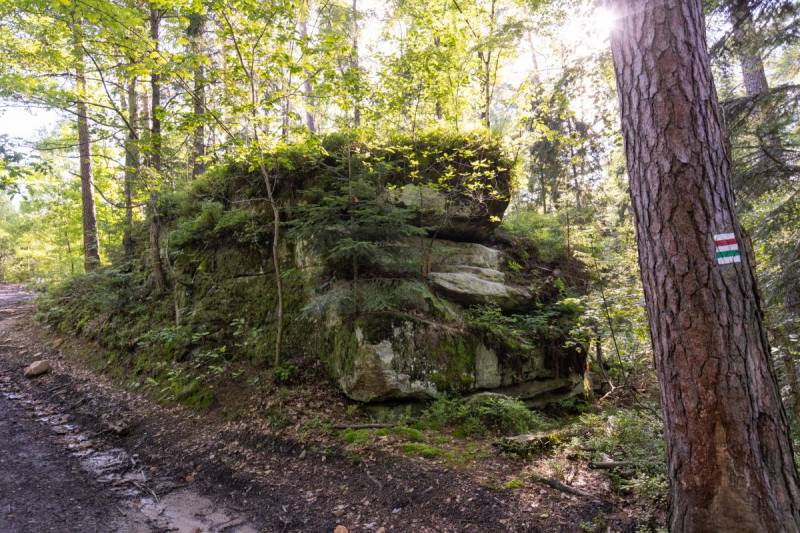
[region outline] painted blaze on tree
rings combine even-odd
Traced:
[[[739,254],[738,245],[743,234],[736,218],[729,160],[707,51],[701,0],[609,0],[619,18],[611,42],[620,101],[621,117],[636,225],[639,256],[665,422],[671,490],[670,530],[675,531],[742,531],[751,532],[800,531],[800,493],[785,413],[778,393],[752,267],[746,254]]]

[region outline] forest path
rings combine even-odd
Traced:
[[[222,531],[246,533],[258,531],[248,521],[216,505],[212,501],[189,490],[175,488],[156,497],[149,483],[158,476],[122,449],[110,446],[98,432],[81,427],[63,404],[69,397],[56,397],[55,393],[68,388],[63,386],[48,387],[43,395],[21,376],[24,366],[12,357],[30,353],[34,347],[18,341],[33,340],[15,335],[22,331],[17,321],[30,314],[30,295],[19,286],[1,285],[0,290],[0,532],[24,533],[99,532],[143,533],[169,531],[193,533]],[[42,356],[42,352],[33,352],[34,360]],[[165,479],[157,479],[163,486]]]

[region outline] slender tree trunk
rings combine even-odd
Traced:
[[[491,105],[491,79],[491,61],[492,59],[491,52],[485,54],[481,51],[479,55],[481,60],[483,70],[481,78],[481,85],[482,101],[480,117],[481,122],[487,130],[491,128],[491,119],[490,115]]]
[[[543,169],[539,168],[539,200],[543,215],[548,213],[547,196],[546,180],[545,175]]]
[[[281,137],[284,142],[287,142],[289,138],[289,132],[291,124],[291,119],[292,109],[290,96],[288,95],[289,89],[292,86],[293,80],[291,73],[289,73],[285,83],[284,89],[287,95],[283,97],[281,105],[282,109]]]
[[[795,358],[794,342],[777,327],[771,331],[781,347],[781,357],[785,368],[787,383],[789,387],[791,398],[791,405],[792,411],[796,419],[800,419],[800,380],[798,376]]]
[[[160,292],[166,287],[166,280],[160,250],[160,218],[157,207],[158,201],[158,183],[153,182],[150,186],[150,196],[148,204],[149,212],[149,241],[152,276],[155,289]],[[162,160],[161,115],[160,94],[160,74],[154,70],[151,74],[151,111],[150,154],[150,167],[155,171],[154,182],[161,179]],[[157,52],[159,46],[159,29],[161,14],[158,9],[150,8],[150,36]]]
[[[443,111],[442,107],[441,98],[438,93],[436,96],[434,113],[436,121],[441,121],[443,118]],[[438,50],[441,45],[441,39],[437,34],[434,38],[434,45]]]
[[[487,45],[487,50],[482,50],[478,52],[478,56],[481,62],[482,70],[480,83],[481,87],[481,97],[482,101],[481,106],[480,121],[487,130],[491,128],[491,118],[492,90],[493,86],[492,79],[492,61],[494,60],[492,50],[488,48],[491,45]],[[495,37],[496,11],[496,0],[491,0],[490,5],[490,22],[488,32],[489,37]]]
[[[204,121],[206,105],[206,85],[204,64],[199,60],[203,52],[202,39],[205,28],[205,15],[198,13],[192,13],[189,17],[190,22],[187,32],[190,43],[191,50],[195,63],[193,70],[193,89],[192,93],[193,113],[195,122],[192,137],[191,168],[191,177],[195,178],[206,170],[204,159],[206,150],[205,145],[205,126]]]
[[[748,96],[755,96],[767,93],[769,88],[761,55],[756,44],[756,33],[749,0],[733,0],[731,7],[731,21],[733,28],[733,36],[740,63],[745,90]]]
[[[761,54],[760,37],[755,26],[750,0],[730,0],[731,20],[733,38],[741,68],[744,87],[748,97],[756,97],[768,94],[770,90]],[[775,113],[768,104],[760,107],[750,118],[756,127],[756,134],[759,140],[761,153],[756,166],[750,173],[756,178],[745,184],[744,192],[758,194],[776,184],[778,177],[788,177],[784,158],[783,140],[770,127],[775,118]]]
[[[155,170],[160,172],[162,164],[161,112],[160,75],[155,69],[151,74],[151,110],[150,114],[151,124],[150,153],[150,165]],[[159,46],[161,12],[157,9],[150,9],[150,36],[153,41],[153,47],[158,54]]]
[[[128,81],[127,96],[128,120],[130,127],[125,145],[124,201],[125,207],[125,226],[123,236],[123,248],[126,259],[130,260],[135,253],[132,236],[133,224],[133,196],[134,184],[139,172],[139,156],[138,139],[136,129],[138,122],[137,79],[133,77]]]
[[[73,30],[75,57],[76,92],[77,98],[76,104],[77,118],[79,159],[81,186],[83,239],[84,249],[84,265],[85,271],[90,272],[96,270],[100,264],[95,205],[93,195],[93,180],[91,160],[91,142],[88,122],[87,95],[83,46],[82,39],[82,29],[79,22],[73,22]]]
[[[701,0],[666,2],[659,0],[609,0],[620,17],[612,37],[612,51],[619,94],[628,171],[636,223],[640,263],[665,422],[671,492],[670,531],[800,532],[800,490],[788,433],[787,419],[778,391],[750,259],[743,252],[738,263],[718,264],[714,235],[733,233],[740,246],[745,242],[735,214],[730,165],[707,51]]]
[[[303,84],[305,103],[304,102],[305,112],[305,120],[307,129],[312,133],[317,132],[313,110],[313,100],[314,94],[309,71],[305,68],[304,73],[305,79]],[[305,9],[300,24],[300,31],[301,39],[305,40],[308,36],[307,21],[310,9],[309,2],[305,2]]]
[[[352,15],[353,19],[352,38],[352,55],[351,59],[353,71],[358,72],[359,66],[358,37],[358,11],[357,0],[352,0]],[[359,96],[360,88],[357,88],[355,97],[353,115],[353,123],[355,128],[360,127],[361,123],[360,94]],[[356,78],[360,79],[360,75]]]

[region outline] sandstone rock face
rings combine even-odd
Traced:
[[[532,295],[528,289],[507,283],[505,273],[501,271],[501,266],[504,262],[504,254],[500,250],[479,244],[432,239],[430,243],[430,271],[427,280],[435,291],[442,294],[446,299],[463,306],[478,305],[494,305],[507,310],[523,307],[531,301]]]
[[[555,399],[582,392],[584,382],[583,356],[574,349],[562,348],[563,340],[556,345],[545,345],[510,351],[502,346],[493,346],[491,341],[465,327],[466,307],[473,304],[489,304],[510,310],[528,305],[534,297],[529,289],[506,283],[506,275],[501,269],[504,260],[502,251],[477,244],[439,240],[427,243],[431,272],[427,278],[428,298],[421,297],[417,309],[405,314],[365,313],[352,323],[334,313],[326,319],[326,329],[336,336],[329,358],[334,376],[344,393],[352,399],[364,402],[432,398],[442,393],[465,394],[481,391],[494,391],[534,402],[536,398]],[[435,317],[432,309],[440,309]]]
[[[486,274],[467,271],[462,272],[430,273],[428,278],[433,287],[450,300],[465,306],[494,304],[503,309],[512,309],[521,307],[530,302],[531,298],[531,292],[523,288],[513,287],[502,282],[489,279]]]
[[[340,374],[339,383],[343,391],[352,399],[365,402],[396,399],[425,399],[433,397],[437,392],[432,383],[412,377],[412,371],[404,367],[404,354],[395,351],[398,345],[408,348],[414,340],[406,337],[406,331],[399,327],[389,338],[373,343],[366,340],[361,329],[356,327],[354,334],[356,340],[355,351],[351,366]]]
[[[355,326],[350,337],[334,355],[334,373],[343,392],[352,399],[363,402],[431,399],[442,393],[467,394],[482,391],[491,391],[522,399],[535,405],[539,399],[545,402],[583,392],[584,376],[580,364],[559,370],[548,366],[544,347],[511,357],[498,355],[497,351],[468,332],[456,332],[440,325],[411,320],[398,322],[385,318],[391,332],[369,339],[361,325]],[[373,317],[373,326],[380,321],[379,317]],[[346,326],[340,324],[339,332],[346,331]]]
[[[24,369],[24,376],[27,378],[33,378],[48,372],[51,370],[51,363],[47,360],[37,360]]]

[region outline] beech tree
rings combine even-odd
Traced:
[[[744,241],[734,208],[730,165],[707,49],[701,0],[666,2],[654,0],[612,0],[608,2],[620,17],[611,38],[631,194],[636,223],[640,263],[664,415],[671,491],[670,530],[675,531],[800,531],[800,489],[789,438],[786,415],[776,386],[751,260],[747,253],[734,253]]]

